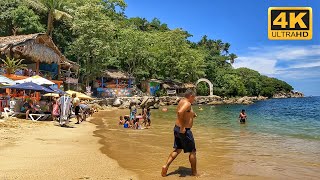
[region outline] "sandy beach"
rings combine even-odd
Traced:
[[[318,179],[319,175],[318,170],[319,164],[314,154],[303,155],[297,151],[290,151],[287,147],[299,149],[299,147],[293,145],[303,143],[309,147],[319,148],[317,142],[304,142],[281,137],[255,133],[248,131],[245,125],[235,132],[227,128],[216,128],[203,125],[197,121],[193,130],[196,141],[199,177],[191,177],[191,170],[187,154],[182,153],[170,166],[167,177],[163,178],[160,175],[161,168],[172,149],[173,140],[172,133],[174,122],[174,107],[170,107],[168,113],[164,113],[159,110],[152,110],[152,125],[150,129],[138,130],[126,129],[118,125],[119,116],[127,114],[128,110],[111,109],[107,111],[100,111],[81,125],[75,125],[75,119],[71,124],[72,128],[62,128],[55,122],[50,121],[44,122],[35,122],[17,119],[11,119],[0,123],[0,132],[1,136],[0,147],[0,180],[23,179],[141,179],[145,180],[170,179],[245,179],[300,179],[304,177],[311,179]]]
[[[63,128],[54,122],[35,122],[18,119],[10,119],[0,123],[0,132],[1,136],[0,147],[0,180],[23,179],[101,179],[137,179],[137,175],[130,171],[121,168],[116,161],[101,153],[100,149],[102,145],[98,144],[99,138],[92,135],[96,128],[94,124],[87,122],[78,125],[74,125],[74,121],[70,123],[73,128]]]

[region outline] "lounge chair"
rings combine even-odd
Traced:
[[[29,114],[30,119],[33,121],[44,120],[48,119],[51,115],[52,114]]]

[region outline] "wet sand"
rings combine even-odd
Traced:
[[[74,125],[75,119],[71,124],[72,128],[61,128],[57,123],[51,122],[35,122],[18,119],[20,120],[8,120],[4,122],[0,122],[0,131],[1,135],[0,148],[0,180],[23,179],[23,180],[32,179],[100,179],[138,179],[135,173],[121,168],[116,161],[101,153],[99,149],[102,146],[98,143],[99,138],[93,136],[93,131],[96,130],[96,125],[86,122],[79,125]]]
[[[161,124],[155,121],[150,129],[137,130],[125,129],[117,125],[118,117],[126,113],[126,110],[119,110],[112,112],[105,112],[97,114],[102,118],[96,118],[93,122],[98,125],[99,130],[95,131],[96,135],[102,138],[100,142],[104,145],[101,151],[113,159],[117,160],[120,165],[126,169],[131,170],[137,173],[141,179],[157,179],[161,178],[160,174],[161,168],[167,159],[169,154],[172,150],[173,140],[172,130],[173,128],[173,124]],[[198,131],[193,132],[196,139],[196,147],[202,151],[197,152],[198,166],[200,177],[207,179],[214,178],[233,178],[229,176],[233,161],[225,156],[230,151],[229,147],[230,143],[226,143],[223,138],[227,132],[220,131],[208,132],[204,135]],[[181,153],[175,161],[171,165],[166,179],[176,179],[180,177],[186,177],[183,179],[195,179],[191,175],[191,170],[188,158],[189,154]],[[202,169],[210,169],[210,171],[205,171]],[[212,139],[213,135],[216,139]]]
[[[301,152],[291,152],[289,148],[295,146],[299,146],[299,142],[280,137],[254,133],[247,131],[245,126],[240,127],[238,131],[235,132],[228,129],[208,127],[195,123],[193,131],[196,142],[198,165],[198,172],[200,175],[199,179],[299,179],[303,178],[312,179],[320,179],[320,174],[318,170],[320,166],[319,159],[317,161],[317,154],[304,156]],[[110,112],[101,112],[97,114],[97,118],[92,122],[98,125],[98,130],[93,133],[101,138],[100,143],[104,145],[100,150],[105,154],[118,162],[120,166],[138,174],[140,179],[160,179],[161,168],[167,159],[169,154],[173,149],[173,133],[174,119],[167,119],[166,114],[154,109],[152,113],[152,125],[151,129],[136,130],[130,129],[125,129],[117,124],[120,115],[128,114],[128,110],[117,110]],[[192,176],[187,154],[182,153],[178,157],[172,164],[168,171],[168,175],[165,179],[196,179]],[[319,144],[310,144],[310,147],[319,147]],[[309,145],[305,141],[304,145]]]

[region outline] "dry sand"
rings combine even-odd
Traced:
[[[10,119],[0,123],[0,180],[23,179],[23,180],[32,179],[122,179],[138,179],[136,174],[120,167],[116,161],[102,154],[100,150],[101,146],[98,142],[100,138],[92,136],[97,127],[87,121],[79,125],[75,125],[74,121],[70,123],[73,128],[63,128],[54,122],[35,122],[17,119]]]

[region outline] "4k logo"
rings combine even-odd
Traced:
[[[312,39],[312,8],[308,7],[270,7],[268,11],[268,38],[271,40],[308,40]]]

